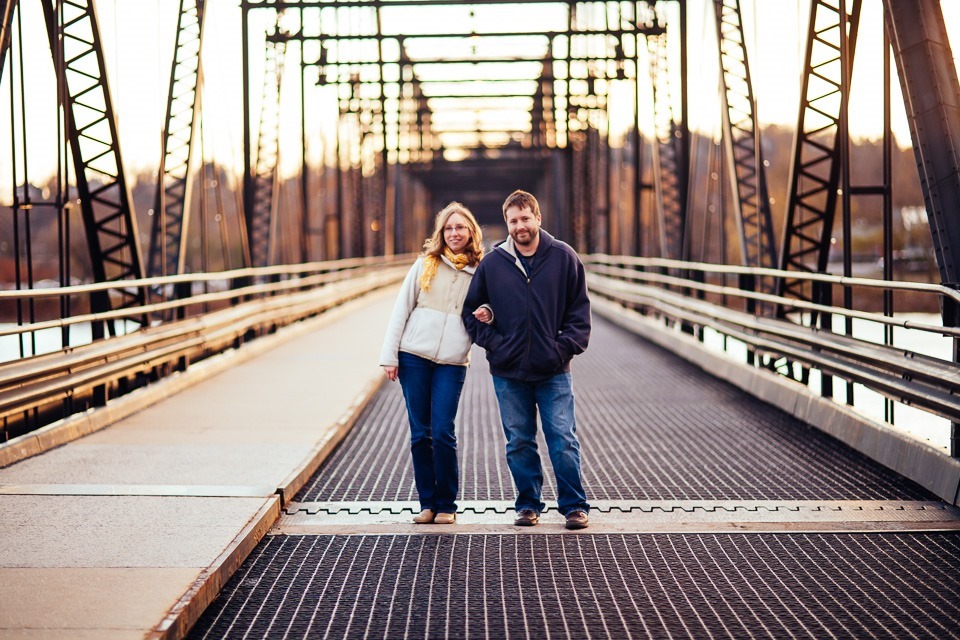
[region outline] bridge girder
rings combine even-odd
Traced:
[[[934,249],[942,284],[960,288],[960,86],[940,5],[937,0],[884,0],[884,17],[901,83],[920,180],[930,224]],[[949,320],[955,324],[959,319],[955,315]]]

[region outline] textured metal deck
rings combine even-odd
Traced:
[[[817,430],[721,381],[679,358],[605,322],[596,321],[589,351],[574,360],[574,378],[585,487],[590,500],[923,500],[932,497],[921,488]],[[339,449],[295,499],[300,502],[327,501],[407,501],[416,500],[402,392],[398,384],[389,384],[377,396]],[[475,350],[463,393],[458,424],[462,500],[513,500],[514,491],[503,453],[505,444],[493,389],[482,350]],[[556,499],[552,474],[545,473],[544,497]]]
[[[191,638],[629,638],[652,637],[956,638],[960,616],[960,536],[941,534],[870,534],[788,535],[670,534],[666,535],[541,535],[271,536],[262,543],[194,628]]]
[[[587,493],[593,505],[590,529],[567,532],[552,504],[535,530],[511,526],[513,493],[492,386],[480,351],[468,375],[458,427],[462,479],[458,525],[417,526],[409,518],[418,509],[408,450],[408,428],[399,385],[388,385],[367,408],[354,430],[324,464],[190,632],[191,638],[960,638],[960,511],[829,437],[707,375],[694,366],[599,320],[589,352],[576,360],[574,378]],[[551,474],[545,463],[545,500],[555,497]]]

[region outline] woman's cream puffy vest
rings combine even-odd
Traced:
[[[380,357],[380,366],[397,366],[399,350],[443,364],[468,365],[471,343],[460,316],[463,304],[475,267],[467,266],[458,271],[446,257],[441,256],[441,262],[428,292],[421,289],[420,280],[423,270],[423,258],[418,258],[406,276],[391,315]]]

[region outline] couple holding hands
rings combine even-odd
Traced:
[[[515,526],[535,526],[545,506],[541,499],[543,476],[536,440],[538,409],[556,480],[559,509],[569,530],[586,528],[590,508],[583,487],[569,361],[588,346],[591,323],[584,268],[574,249],[540,229],[541,215],[536,197],[518,189],[502,205],[509,236],[484,259],[481,231],[472,213],[460,203],[452,202],[437,215],[434,231],[404,281],[389,323],[380,360],[387,379],[400,381],[409,418],[415,482],[422,511],[413,522],[451,524],[457,520],[458,468],[454,423],[473,341],[485,349],[506,437],[506,457],[517,492]]]

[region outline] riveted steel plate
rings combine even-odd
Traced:
[[[590,348],[572,363],[585,486],[590,500],[925,500],[933,497],[926,491],[821,432],[711,376],[686,361],[598,318],[595,322]],[[409,433],[400,385],[388,383],[367,408],[352,433],[297,496],[297,501],[416,501],[409,447]],[[460,405],[457,428],[460,463],[460,499],[471,501],[514,500],[514,489],[504,456],[504,441],[495,396],[482,349],[475,349]],[[549,502],[556,497],[549,461],[544,460],[544,499]]]
[[[269,536],[249,557],[190,632],[189,638],[424,638],[837,637],[956,638],[960,622],[960,533],[849,534],[708,534],[357,536]]]

